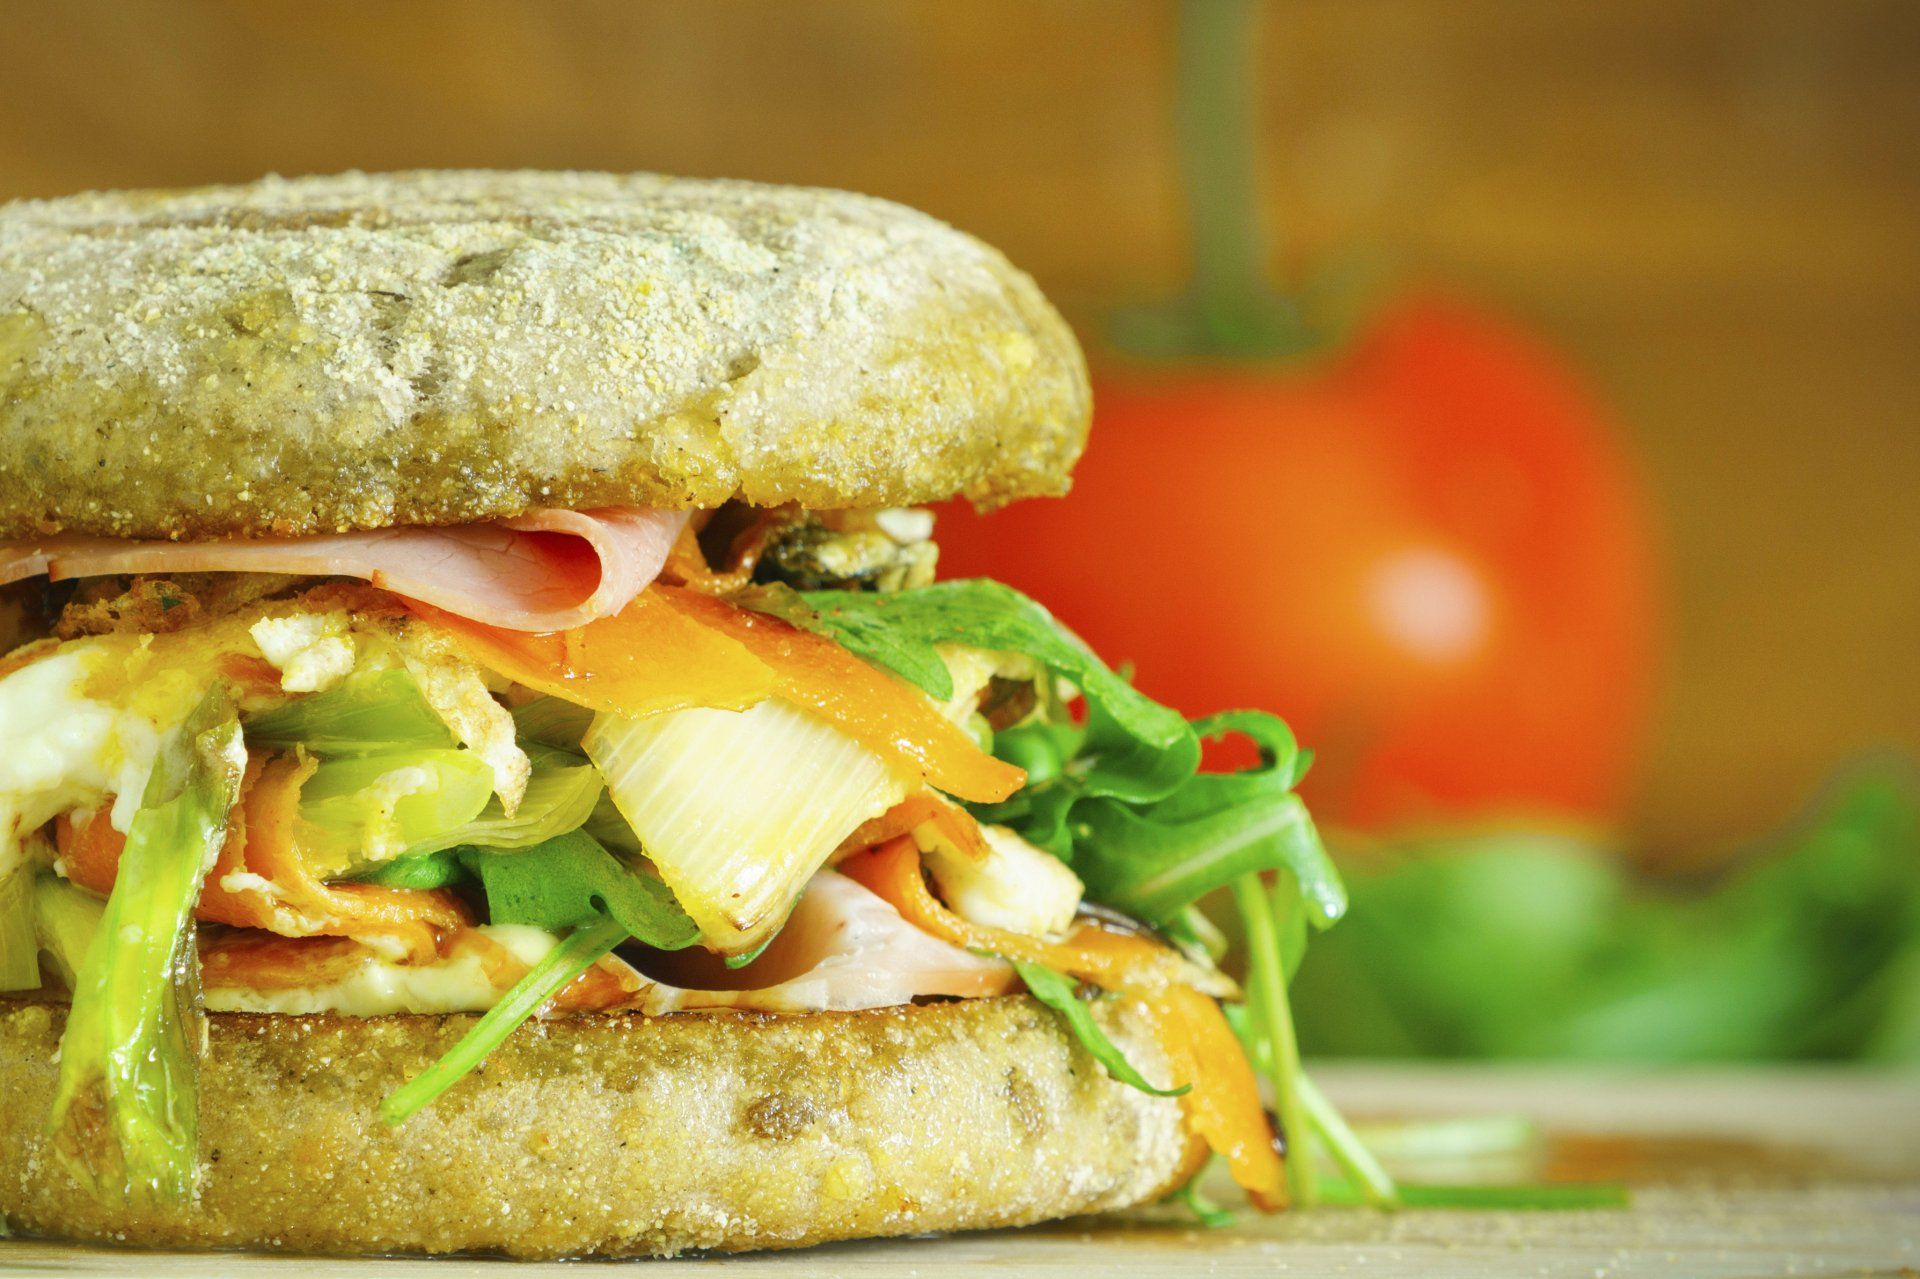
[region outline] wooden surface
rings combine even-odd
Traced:
[[[1016,1231],[835,1246],[794,1253],[642,1264],[648,1277],[708,1274],[872,1276],[876,1279],[1124,1273],[1130,1276],[1255,1275],[1627,1279],[1634,1276],[1747,1279],[1763,1276],[1913,1275],[1920,1271],[1920,1076],[1822,1070],[1662,1073],[1559,1068],[1350,1066],[1321,1071],[1328,1088],[1353,1114],[1389,1117],[1526,1112],[1550,1131],[1549,1176],[1628,1181],[1635,1186],[1632,1208],[1612,1211],[1500,1213],[1321,1210],[1250,1221],[1225,1231],[1199,1231],[1166,1209],[1123,1220],[1067,1223]],[[604,1269],[471,1260],[345,1262],[285,1257],[138,1254],[14,1241],[0,1244],[0,1273],[57,1276],[256,1276],[277,1279],[372,1275],[413,1277],[593,1275]]]
[[[1920,359],[1920,6],[1906,0],[1368,0],[1273,2],[1261,41],[1267,208],[1285,234],[1274,267],[1312,264],[1375,279],[1435,277],[1498,304],[1570,350],[1616,406],[1646,463],[1670,554],[1676,644],[1636,819],[1646,843],[1696,853],[1775,827],[1846,757],[1887,745],[1920,752],[1920,684],[1911,667],[1920,624]],[[0,52],[0,197],[332,170],[444,165],[643,168],[853,187],[917,204],[998,244],[1070,308],[1091,339],[1104,304],[1168,290],[1186,268],[1169,122],[1171,6],[1166,0],[840,0],[830,5],[758,0],[335,0],[65,0],[9,6]]]

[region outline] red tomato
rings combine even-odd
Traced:
[[[1304,790],[1324,816],[1363,826],[1523,812],[1608,820],[1622,807],[1651,705],[1658,612],[1646,505],[1611,424],[1563,363],[1535,341],[1459,303],[1425,298],[1396,305],[1335,361],[1310,368],[1207,367],[1113,373],[1099,380],[1093,443],[1067,500],[1028,502],[983,518],[961,507],[942,512],[943,574],[997,576],[1042,600],[1110,659],[1136,662],[1142,690],[1191,714],[1239,705],[1280,712],[1320,757]]]

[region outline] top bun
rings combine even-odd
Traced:
[[[977,240],[901,205],[842,192],[647,175],[529,172],[416,172],[266,180],[242,186],[90,194],[0,206],[0,539],[66,531],[139,538],[301,533],[507,518],[534,507],[715,506],[729,499],[830,509],[915,504],[959,493],[983,505],[1065,491],[1091,412],[1084,363],[1070,331],[1027,276]]]

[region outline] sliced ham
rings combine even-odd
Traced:
[[[1008,963],[974,954],[929,935],[907,922],[889,903],[846,876],[825,869],[814,876],[781,933],[758,959],[741,969],[711,974],[710,984],[730,987],[707,989],[683,976],[684,986],[656,982],[642,989],[631,1005],[647,1013],[724,1008],[781,1013],[863,1009],[900,1005],[922,996],[984,997],[1012,989],[1016,976]]]
[[[619,611],[659,574],[688,513],[640,508],[611,508],[589,512],[541,510],[504,522],[445,527],[406,527],[319,536],[190,542],[137,541],[60,534],[32,543],[0,544],[0,584],[44,574],[53,580],[104,575],[231,571],[353,577],[458,615],[511,630],[542,632],[572,629]]]
[[[656,1013],[708,1009],[796,1013],[895,1006],[923,996],[979,997],[1003,993],[1016,985],[1011,965],[957,948],[910,925],[888,903],[848,877],[824,870],[813,878],[782,933],[754,963],[733,971],[703,952],[681,952],[664,961],[677,968],[674,985],[638,971],[611,954],[562,995],[548,1013],[587,1009]],[[499,940],[524,929],[478,928],[459,933],[437,958],[425,964],[398,963],[357,941],[326,937],[283,938],[247,930],[202,943],[208,1007],[227,1011],[342,1012],[360,1016],[483,1011],[525,974],[528,965]]]

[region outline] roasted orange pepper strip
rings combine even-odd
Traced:
[[[938,790],[969,800],[991,802],[1007,798],[1025,782],[1024,771],[985,752],[916,688],[856,657],[831,640],[690,589],[655,582],[617,614],[571,631],[533,634],[503,630],[409,601],[411,610],[449,630],[478,663],[528,687],[598,710],[631,717],[695,706],[742,709],[770,696],[780,697],[825,719],[903,771],[916,774]]]
[[[864,823],[840,844],[840,856],[850,855],[910,833],[922,825],[931,824],[964,853],[975,861],[982,861],[991,853],[975,819],[967,810],[932,791],[922,791],[908,797],[878,816]]]
[[[663,579],[710,594],[724,594],[750,585],[758,559],[779,533],[803,518],[790,507],[762,511],[751,523],[734,535],[727,552],[725,567],[716,568],[709,563],[699,541],[699,532],[691,521],[683,528],[669,554],[661,575]]]
[[[449,631],[476,662],[523,685],[599,711],[630,717],[693,707],[744,709],[775,693],[775,673],[741,643],[694,618],[653,589],[641,591],[620,613],[567,632],[527,633],[498,628],[408,600],[409,609]]]
[[[1148,1015],[1178,1082],[1193,1085],[1181,1098],[1189,1130],[1225,1159],[1235,1179],[1259,1208],[1272,1211],[1285,1204],[1283,1168],[1249,1062],[1215,1001],[1175,979],[1179,964],[1169,951],[1144,937],[1083,923],[1067,941],[1055,943],[965,921],[934,899],[922,873],[919,854],[910,839],[899,838],[846,860],[837,868],[892,904],[910,923],[953,944],[1046,965],[1134,1000]]]
[[[658,594],[678,609],[748,648],[775,673],[775,694],[820,716],[897,766],[920,775],[932,788],[978,803],[1006,799],[1025,783],[1025,771],[985,752],[915,687],[861,660],[835,642],[771,616],[737,607],[688,589],[656,584],[642,594]]]
[[[366,884],[327,884],[315,878],[299,853],[295,828],[300,788],[315,766],[313,761],[285,757],[267,761],[258,756],[250,758],[241,799],[230,814],[227,835],[215,864],[205,879],[196,912],[197,919],[268,931],[283,936],[389,937],[401,941],[417,960],[433,956],[440,933],[465,927],[470,921],[458,897],[443,890],[406,890]],[[111,800],[81,827],[63,815],[56,823],[56,843],[71,882],[105,895],[113,887],[126,838],[106,819]],[[224,880],[241,872],[268,882],[272,891],[250,885],[227,889]]]

